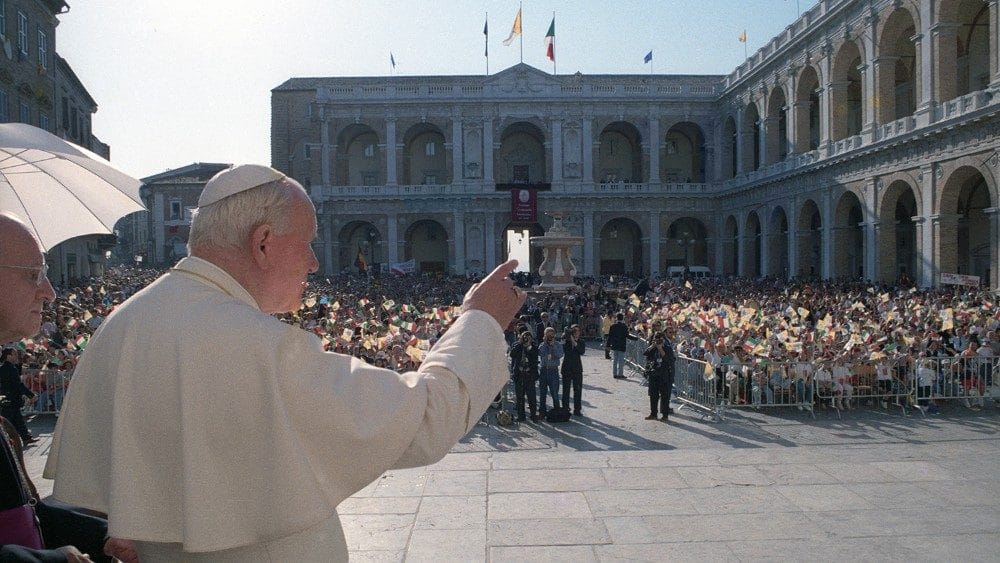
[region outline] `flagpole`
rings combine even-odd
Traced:
[[[522,31],[519,35],[520,55],[520,62],[523,63],[523,16],[522,5],[519,1],[519,12],[518,12],[521,17],[521,27]]]
[[[553,51],[553,55],[552,59],[553,67],[553,75],[557,75],[556,68],[556,56],[554,42],[555,42],[554,37],[554,35],[552,39]],[[553,10],[553,25],[554,23],[555,13]]]
[[[489,66],[488,43],[488,10],[485,16],[486,17],[484,26],[485,44],[486,71],[486,75],[489,76]]]

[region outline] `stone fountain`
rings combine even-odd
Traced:
[[[543,260],[537,271],[543,280],[535,289],[541,291],[565,291],[577,287],[572,278],[578,273],[571,257],[571,247],[581,246],[583,242],[583,237],[573,235],[563,224],[564,212],[558,211],[548,214],[553,220],[553,226],[542,236],[536,236],[530,237],[530,246],[539,247],[543,250]]]

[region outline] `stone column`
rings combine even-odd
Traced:
[[[864,277],[874,282],[878,280],[879,273],[877,269],[879,252],[878,241],[878,218],[875,207],[877,199],[877,181],[872,178],[867,180],[862,192],[863,196],[862,207],[862,223],[864,238]]]
[[[153,194],[153,203],[151,211],[152,225],[152,235],[153,249],[152,256],[147,256],[146,260],[152,260],[154,264],[158,265],[163,264],[164,260],[165,228],[164,219],[166,211],[164,194],[160,191]]]
[[[950,273],[958,273],[958,259],[956,250],[953,246],[957,243],[958,225],[962,216],[957,214],[937,214],[930,217],[934,232],[933,236],[935,247],[933,251],[935,258],[936,271],[934,272],[936,276],[943,272]],[[939,280],[934,279],[935,286]]]
[[[759,258],[761,265],[760,274],[761,278],[770,275],[769,238],[769,214],[767,209],[763,209],[763,218],[759,212],[758,216],[761,228],[761,235],[760,254]]]
[[[787,235],[788,268],[787,277],[789,279],[798,275],[799,262],[798,249],[798,215],[799,211],[798,206],[799,202],[794,199],[789,202],[787,213],[788,228]]]
[[[321,173],[322,183],[324,187],[331,185],[331,168],[330,164],[331,150],[331,146],[329,142],[329,120],[323,116],[324,109],[321,106],[321,160]]]
[[[922,115],[928,113],[934,105],[934,84],[936,78],[934,74],[935,44],[932,38],[932,17],[921,17],[920,28],[915,38],[916,44],[916,51],[921,59],[916,79],[917,95],[917,114]],[[931,0],[920,0],[920,14],[932,14],[935,2]]]
[[[736,151],[735,162],[736,165],[733,171],[734,177],[746,171],[743,160],[743,156],[745,149],[743,145],[743,118],[744,106],[741,105],[736,108],[735,125],[735,130],[736,140],[734,150]],[[727,138],[727,142],[731,142]]]
[[[831,132],[830,123],[832,112],[832,99],[830,87],[823,87],[821,82],[817,90],[819,105],[819,148],[824,150],[827,149],[831,140]],[[832,49],[826,44],[822,49],[823,57],[820,61],[821,72],[818,80],[828,80],[832,71]]]
[[[486,263],[485,272],[490,272],[498,265],[497,258],[497,239],[495,226],[496,220],[495,213],[489,212],[486,215],[486,221],[484,239],[486,243],[486,254],[485,259]]]
[[[934,101],[940,104],[955,98],[958,92],[957,81],[957,54],[956,46],[958,29],[956,24],[938,22],[932,28],[932,51],[937,55],[937,61],[934,67],[936,74],[933,78],[934,94]]]
[[[323,251],[324,275],[335,275],[337,272],[334,262],[333,245],[334,237],[332,221],[328,219],[324,222],[323,228],[324,232]]]
[[[791,104],[792,112],[792,119],[787,120],[794,126],[790,130],[789,136],[792,141],[790,144],[791,152],[802,154],[810,151],[809,144],[810,133],[809,128],[809,113],[810,105],[808,101],[798,101]]]
[[[584,211],[583,214],[583,236],[584,240],[583,251],[583,268],[584,275],[591,276],[596,275],[597,270],[594,266],[594,250],[597,242],[594,238],[593,212]]]
[[[846,94],[849,83],[845,81],[841,82],[829,82],[826,89],[827,94],[825,98],[827,110],[824,122],[826,126],[829,142],[833,142],[838,141],[848,136],[848,116],[849,114],[846,102]],[[835,100],[838,96],[842,97],[845,102],[840,108],[835,107]]]
[[[398,240],[398,217],[396,213],[387,213],[386,230],[386,248],[387,252],[386,261],[391,264],[400,262],[398,252],[401,241]]]
[[[997,267],[1000,262],[1000,208],[996,207],[984,208],[983,213],[987,216],[990,222],[990,246],[989,250],[990,262],[990,268],[989,272],[990,280],[990,286],[994,289],[1000,289],[1000,275]]]
[[[875,69],[874,76],[875,88],[874,86],[875,98],[873,104],[875,112],[874,119],[880,125],[888,123],[895,120],[895,67],[900,58],[893,56],[881,56],[873,60]]]
[[[780,158],[780,149],[781,133],[779,130],[780,119],[776,117],[768,117],[763,120],[762,134],[764,138],[761,145],[762,149],[761,160],[762,164],[772,164],[778,162]]]
[[[588,118],[581,119],[582,125],[582,138],[583,176],[582,182],[585,184],[593,184],[593,149],[592,126],[592,120]]]
[[[465,233],[464,212],[460,210],[456,210],[453,214],[453,224],[454,232],[453,236],[454,244],[454,256],[455,261],[453,270],[455,274],[464,275],[466,263],[465,254]]]
[[[463,174],[463,123],[460,115],[456,115],[453,119],[452,124],[452,179],[451,184],[458,184],[462,182]]]
[[[832,275],[833,232],[832,225],[832,217],[833,213],[830,190],[826,189],[822,196],[822,200],[823,206],[820,211],[822,219],[822,226],[821,228],[822,238],[820,246],[821,250],[820,276],[824,279],[829,279]]]
[[[914,254],[917,258],[918,262],[916,266],[916,271],[908,273],[913,283],[919,286],[924,287],[923,281],[929,260],[927,258],[928,254],[924,235],[928,229],[929,222],[925,216],[916,215],[910,218],[914,224],[915,233]]]
[[[748,236],[746,230],[746,218],[742,211],[736,215],[737,228],[736,247],[737,264],[736,275],[742,277],[746,276],[749,269],[747,257],[747,253],[745,248],[748,240]]]
[[[994,91],[1000,90],[1000,0],[989,0],[989,18],[991,34],[989,47],[990,53],[990,70],[991,74],[990,89]],[[995,277],[1000,278],[994,271],[990,273]]]
[[[483,182],[487,185],[492,185],[496,183],[493,166],[494,162],[493,131],[493,123],[491,118],[484,118],[483,123]],[[492,270],[493,266],[491,266],[484,271],[488,272]],[[490,236],[493,236],[491,231]]]
[[[858,68],[862,77],[863,83],[862,87],[863,93],[864,115],[862,121],[862,134],[870,134],[877,124],[875,102],[876,98],[874,58],[875,48],[875,28],[877,23],[870,18],[862,37],[864,47],[865,59]]]
[[[917,239],[920,251],[918,255],[921,264],[919,272],[915,272],[913,281],[923,287],[933,287],[936,282],[936,271],[937,263],[935,259],[934,225],[932,221],[927,221],[934,213],[934,199],[936,192],[936,177],[933,163],[920,168],[919,183],[919,188],[924,209],[918,210],[921,220],[917,228]]]
[[[659,212],[654,211],[650,214],[649,233],[649,266],[648,271],[649,275],[655,275],[659,273],[660,259],[660,219]]]
[[[659,168],[660,164],[659,153],[661,143],[659,129],[659,117],[651,113],[649,116],[649,136],[648,141],[649,161],[648,184],[660,184]]]
[[[397,185],[396,134],[396,123],[394,119],[386,119],[386,139],[385,143],[386,165],[386,185]]]
[[[563,179],[562,150],[562,121],[554,118],[551,123],[551,132],[552,136],[551,147],[551,153],[552,171],[551,182],[554,184],[562,184]]]

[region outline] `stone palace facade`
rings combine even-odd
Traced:
[[[1000,251],[1000,31],[998,0],[821,0],[729,75],[552,75],[523,64],[486,76],[292,78],[272,91],[272,165],[299,180],[311,192],[321,220],[317,252],[325,274],[354,269],[360,252],[370,265],[413,261],[418,271],[485,272],[506,258],[509,229],[539,235],[552,225],[549,212],[564,212],[566,226],[585,240],[575,259],[581,275],[662,274],[671,266],[705,266],[722,275],[838,278],[846,277],[893,281],[905,276],[923,286],[937,285],[940,272],[972,275],[997,288]],[[533,270],[542,257],[532,255]]]

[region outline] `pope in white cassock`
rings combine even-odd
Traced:
[[[353,357],[324,352],[317,336],[277,320],[272,314],[299,309],[307,275],[319,268],[312,246],[317,227],[314,207],[302,186],[279,172],[265,166],[242,165],[218,173],[205,187],[191,226],[190,255],[111,314],[92,338],[75,372],[44,473],[55,480],[53,497],[109,514],[110,536],[134,540],[141,561],[346,561],[348,552],[335,506],[389,469],[435,463],[473,427],[507,378],[503,331],[525,299],[507,278],[517,261],[504,263],[465,295],[462,314],[429,353],[418,371],[402,374],[371,366]]]

